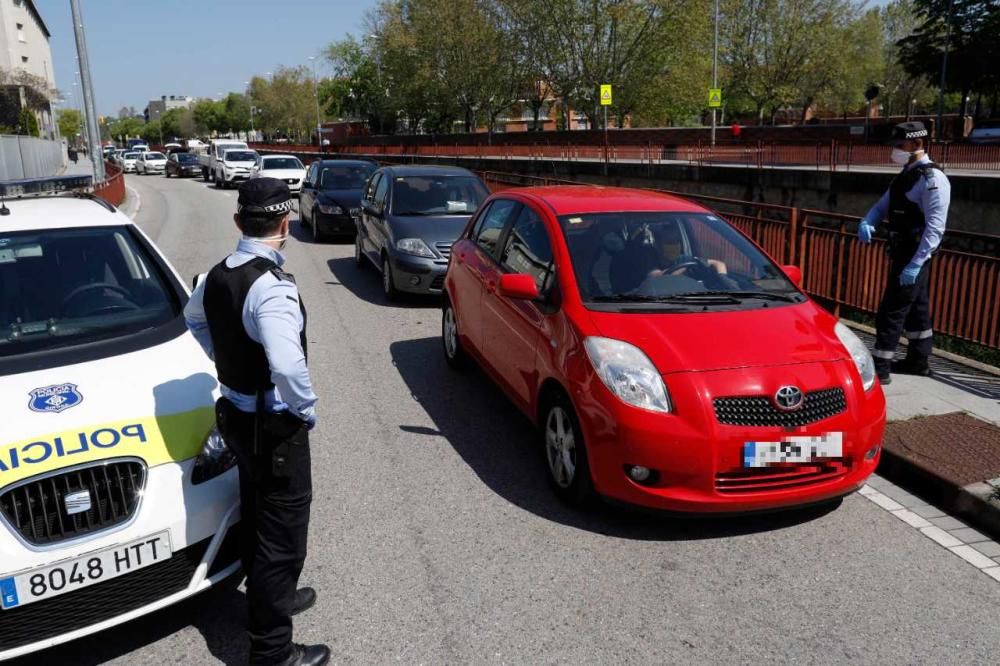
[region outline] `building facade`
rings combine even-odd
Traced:
[[[56,89],[50,44],[50,33],[34,2],[30,0],[0,0],[0,85],[6,89],[6,99],[20,106],[29,106],[35,113],[42,135],[54,138],[57,134],[52,112],[52,96]],[[29,74],[42,84],[32,87],[31,94],[25,95],[23,74]]]
[[[160,119],[163,114],[172,109],[179,109],[190,108],[194,102],[194,98],[189,96],[177,95],[164,95],[158,100],[150,100],[144,112],[144,117],[147,122]]]

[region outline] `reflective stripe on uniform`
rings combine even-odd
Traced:
[[[872,356],[877,358],[888,359],[893,359],[896,354],[892,351],[887,351],[876,349],[872,350]]]
[[[916,340],[930,338],[933,336],[933,330],[931,329],[920,331],[909,331],[905,332],[905,336],[907,339]]]

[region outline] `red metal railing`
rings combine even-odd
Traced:
[[[124,179],[122,173],[122,169],[116,165],[106,161],[105,164],[105,170],[106,178],[104,182],[96,184],[94,188],[94,194],[101,197],[110,203],[119,207],[124,200],[126,195]]]
[[[611,163],[726,165],[760,168],[771,167],[800,167],[820,169],[848,170],[854,167],[880,167],[898,169],[889,159],[889,149],[884,145],[836,141],[793,144],[757,141],[751,142],[721,142],[714,146],[706,142],[670,145],[569,145],[538,143],[523,145],[503,144],[501,136],[494,145],[444,144],[379,144],[326,147],[323,152],[343,154],[395,157],[405,157],[486,158],[508,160],[604,161]],[[1000,170],[1000,145],[946,143],[934,143],[929,149],[932,158],[945,168],[989,171]],[[317,146],[255,144],[254,148],[301,153],[319,153]]]

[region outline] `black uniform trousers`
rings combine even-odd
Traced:
[[[876,317],[876,341],[873,356],[877,368],[887,369],[892,361],[901,333],[905,333],[909,341],[907,357],[911,362],[926,363],[931,353],[933,341],[933,333],[929,302],[929,261],[923,265],[914,285],[905,286],[900,284],[900,275],[913,255],[908,254],[904,257],[893,257],[887,284]]]
[[[220,398],[215,408],[220,432],[236,457],[240,475],[241,509],[241,559],[246,579],[251,664],[268,664],[282,661],[290,654],[292,635],[291,611],[298,582],[306,555],[309,514],[312,495],[310,452],[306,424],[289,412],[261,414],[259,451],[254,451],[255,415],[238,410],[228,399]]]

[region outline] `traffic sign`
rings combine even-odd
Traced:
[[[711,108],[717,108],[722,106],[722,92],[721,88],[710,88],[708,96],[708,106]]]
[[[600,102],[602,106],[607,106],[612,105],[612,85],[608,84],[602,84],[600,87]]]

